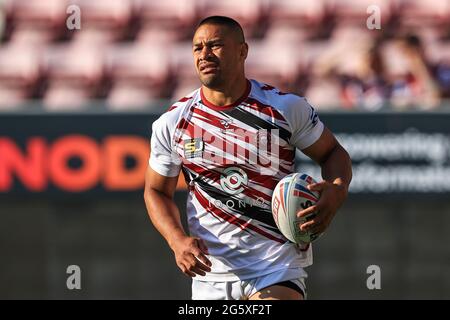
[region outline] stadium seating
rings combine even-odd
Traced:
[[[262,0],[250,0],[244,1],[240,0],[214,1],[202,0],[204,1],[198,1],[202,9],[203,16],[205,17],[213,15],[220,15],[229,16],[239,21],[247,35],[250,37],[257,36],[262,23],[263,2]]]
[[[446,0],[420,1],[422,0],[398,0],[399,11],[401,9],[402,25],[411,26],[435,25],[437,26],[448,25],[450,13],[450,1]]]
[[[296,79],[297,74],[302,66],[300,46],[294,42],[288,43],[284,42],[282,43],[275,41],[253,41],[248,43],[250,48],[246,65],[246,72],[250,78],[261,79],[268,83],[280,88],[281,90],[290,91],[290,86]]]
[[[47,89],[42,100],[48,109],[63,109],[68,108],[81,107],[87,103],[90,99],[95,99],[101,86],[104,71],[102,62],[103,54],[101,50],[89,44],[81,44],[75,43],[56,45],[48,48],[43,57],[43,65],[48,81]]]
[[[192,30],[198,17],[197,13],[199,10],[199,3],[195,0],[186,0],[182,1],[176,0],[152,1],[140,0],[134,0],[134,8],[142,29],[151,28],[156,26],[162,29],[168,28],[177,30],[180,34],[187,35],[186,33]]]
[[[67,2],[63,0],[48,0],[44,1],[38,0],[10,0],[5,3],[8,19],[12,25],[8,26],[13,30],[11,37],[11,42],[36,43],[46,43],[57,39],[65,33],[64,22],[65,24],[65,14]]]
[[[84,41],[92,43],[97,43],[101,42],[108,43],[114,41],[126,39],[129,31],[130,23],[132,19],[132,5],[130,1],[126,0],[98,0],[94,1],[88,0],[76,0],[71,3],[79,6],[82,14],[82,28],[76,32],[74,32],[74,41]]]
[[[108,104],[116,108],[136,107],[150,103],[154,99],[168,98],[168,90],[173,86],[170,76],[172,72],[170,57],[170,50],[162,46],[136,43],[117,45],[109,48],[106,60],[106,71],[112,84],[110,94],[107,100]]]
[[[342,105],[353,109],[360,99],[347,99],[360,89],[365,94],[374,78],[381,81],[385,99],[390,99],[390,92],[398,92],[398,79],[417,78],[413,82],[403,81],[411,88],[422,87],[414,98],[419,101],[429,88],[438,88],[437,95],[445,99],[449,93],[450,49],[450,0],[423,1],[419,0],[253,0],[243,1],[173,0],[157,1],[135,0],[4,0],[0,7],[0,103],[11,108],[30,99],[42,99],[46,107],[53,109],[80,108],[92,99],[102,99],[111,107],[118,109],[147,106],[160,99],[177,100],[200,85],[193,64],[191,38],[197,22],[208,15],[227,15],[235,18],[243,25],[250,48],[246,69],[248,76],[298,94],[306,95],[320,108]],[[69,30],[66,26],[68,4],[78,6],[82,14],[81,30]],[[369,5],[376,5],[381,14],[381,30],[369,30],[366,26]],[[420,62],[411,65],[414,55]],[[378,58],[377,69],[372,65]]]
[[[32,47],[21,44],[10,44],[0,47],[0,109],[11,109],[24,102],[28,99],[32,98],[38,86],[41,73],[39,61],[39,52]]]
[[[322,0],[307,0],[303,1],[289,0],[280,0],[278,1],[269,1],[267,13],[269,19],[272,25],[283,24],[288,24],[295,27],[304,26],[316,27],[324,18],[326,10],[326,3]]]

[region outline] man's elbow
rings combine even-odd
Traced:
[[[147,189],[144,189],[143,196],[145,204],[146,203],[147,203],[148,198],[148,194]]]
[[[341,155],[341,161],[344,167],[345,166],[347,169],[348,173],[348,184],[350,184],[353,175],[352,168],[352,163],[351,158],[347,150],[340,145],[339,144],[340,149],[339,151]]]
[[[149,208],[151,203],[150,199],[150,195],[148,191],[145,188],[143,196],[145,205],[146,205],[147,209]]]
[[[153,202],[154,202],[155,198],[162,199],[167,199],[171,200],[173,197],[173,192],[172,195],[166,193],[165,191],[159,190],[150,186],[144,189],[144,201],[149,204]]]
[[[336,144],[325,153],[322,156],[317,163],[321,166],[323,166],[329,163],[330,161],[335,162],[337,161],[342,162],[348,162],[350,161],[350,157],[347,151],[337,142],[336,143]]]
[[[343,157],[348,164],[348,165],[350,168],[351,171],[351,159],[349,154],[345,148],[344,148],[340,145],[339,144],[340,149],[341,153],[342,151]]]
[[[144,187],[143,197],[146,204],[149,204],[150,202],[150,200],[152,196],[153,191],[146,183],[145,189]]]
[[[145,188],[144,193],[144,200],[148,213],[150,216],[151,217],[156,208],[155,207],[159,200],[154,197],[158,197],[158,193],[154,190],[152,188],[148,187],[149,188]]]
[[[351,180],[352,176],[352,164],[351,159],[349,154],[343,146],[338,143],[334,146],[334,147],[328,154],[327,156],[321,164],[322,165],[326,165],[332,163],[338,163],[340,167],[347,171],[348,172],[349,180]]]

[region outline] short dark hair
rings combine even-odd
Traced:
[[[198,24],[196,29],[203,25],[209,24],[216,25],[227,26],[230,30],[234,32],[239,40],[240,41],[245,43],[245,39],[243,30],[240,24],[235,20],[229,17],[223,16],[210,16],[206,18],[205,18]]]

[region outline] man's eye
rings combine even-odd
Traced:
[[[202,49],[198,47],[197,47],[193,49],[195,50],[193,51],[200,51]]]

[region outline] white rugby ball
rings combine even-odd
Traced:
[[[296,217],[298,212],[309,207],[317,202],[320,196],[319,192],[315,191],[311,191],[307,189],[307,185],[315,183],[315,180],[309,175],[302,173],[294,173],[286,176],[276,185],[272,197],[272,213],[277,226],[283,235],[292,242],[300,244],[304,244],[309,243],[316,239],[319,235],[313,235],[309,232],[300,230],[299,225],[313,217],[314,213],[301,218]]]

